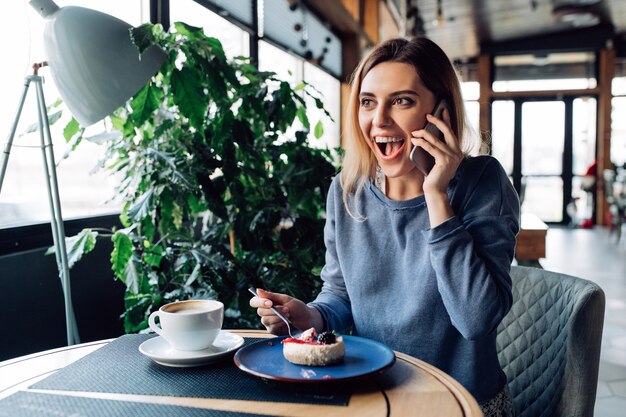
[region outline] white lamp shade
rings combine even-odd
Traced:
[[[132,44],[129,31],[131,25],[119,19],[97,11],[80,7],[70,6],[59,8],[52,0],[31,0],[30,3],[46,20],[44,31],[44,49],[53,79],[64,102],[70,111],[84,128],[102,119],[121,106],[141,88],[159,69],[166,57],[162,50],[154,46],[150,47],[139,56],[138,48]]]

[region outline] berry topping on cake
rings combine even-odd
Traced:
[[[336,335],[331,331],[325,331],[320,334],[317,339],[318,343],[326,345],[335,343],[336,341]]]
[[[283,347],[283,355],[289,361],[295,364],[313,366],[324,366],[337,363],[343,359],[345,352],[345,346],[342,337],[337,335],[332,331],[327,331],[322,333],[318,336],[314,328],[306,330],[299,338],[287,338],[282,341]]]

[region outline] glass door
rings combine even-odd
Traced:
[[[585,219],[593,219],[593,187],[589,187],[590,178],[586,175],[595,160],[596,144],[596,99],[590,97],[539,98],[517,97],[510,100],[497,100],[492,103],[492,131],[491,154],[501,162],[519,193],[522,203],[522,212],[533,212],[546,223],[579,224]]]
[[[561,101],[534,101],[521,103],[521,186],[524,190],[524,200],[522,206],[522,212],[532,212],[545,222],[563,222],[563,211],[565,197],[568,193],[564,186],[563,170],[564,166],[565,110],[565,103]]]

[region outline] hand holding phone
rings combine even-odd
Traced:
[[[427,175],[435,164],[435,160],[433,156],[422,148],[417,146],[414,146],[410,154],[410,158],[419,170],[425,175]],[[444,134],[432,123],[428,122],[423,129],[432,134],[444,143]],[[442,118],[443,110],[449,108],[445,99],[441,99],[435,106],[432,115],[440,119]]]

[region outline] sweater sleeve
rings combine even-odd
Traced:
[[[338,177],[335,177],[327,195],[326,220],[324,231],[324,237],[326,249],[325,258],[325,264],[321,272],[321,278],[323,282],[322,290],[314,301],[308,304],[319,310],[324,320],[326,329],[344,332],[352,327],[353,323],[350,300],[347,292],[340,262],[337,254],[335,221],[338,210],[344,210],[341,195],[341,190]]]
[[[425,232],[430,249],[430,260],[436,273],[438,288],[452,323],[465,338],[471,340],[479,339],[492,333],[510,309],[512,302],[512,285],[509,273],[514,254],[515,239],[519,229],[519,199],[504,170],[494,158],[480,157],[469,163],[459,177],[459,187],[450,201],[456,215],[440,225]]]

